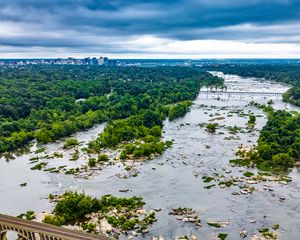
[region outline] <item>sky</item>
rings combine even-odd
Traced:
[[[71,56],[81,58],[87,56],[107,56],[113,58],[190,58],[194,59],[209,58],[300,58],[300,0],[10,0],[9,0],[0,0],[0,58],[46,58],[67,57]]]

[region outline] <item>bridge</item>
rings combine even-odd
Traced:
[[[113,240],[103,236],[94,235],[82,232],[64,228],[42,223],[22,219],[5,215],[0,214],[0,240],[7,240],[7,232],[10,231],[16,232],[18,236],[18,240],[98,240]]]
[[[282,95],[282,93],[276,92],[267,92],[249,91],[223,91],[205,90],[200,90],[200,93],[204,93],[208,95],[209,94],[226,95],[252,95],[269,96],[274,96],[278,97]]]

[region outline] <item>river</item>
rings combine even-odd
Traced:
[[[260,94],[248,95],[219,95],[215,93],[208,94],[199,94],[190,111],[183,117],[171,122],[167,120],[164,123],[164,140],[174,140],[173,147],[160,156],[150,161],[134,164],[139,173],[137,177],[131,177],[127,179],[118,178],[116,174],[127,174],[122,163],[104,167],[101,171],[96,171],[91,179],[76,178],[72,175],[57,174],[41,171],[30,170],[32,163],[28,160],[37,154],[31,153],[15,156],[15,160],[0,159],[0,213],[15,215],[31,210],[40,213],[51,210],[53,206],[47,199],[48,193],[59,194],[67,190],[84,191],[88,194],[98,197],[104,194],[110,194],[122,197],[135,195],[143,197],[147,209],[162,208],[157,214],[158,221],[150,228],[150,233],[138,239],[150,239],[154,236],[162,236],[166,239],[174,239],[178,236],[195,234],[200,239],[214,239],[217,234],[221,232],[229,234],[228,239],[240,239],[240,231],[244,229],[248,232],[248,240],[254,234],[258,234],[257,228],[270,227],[274,224],[280,224],[280,228],[276,231],[281,239],[299,239],[300,227],[300,172],[296,168],[289,174],[294,180],[287,185],[272,182],[268,183],[273,191],[264,190],[264,183],[257,184],[258,191],[245,195],[232,195],[237,187],[224,188],[214,187],[210,189],[204,189],[208,184],[203,182],[202,176],[217,174],[241,176],[245,168],[233,167],[229,164],[229,160],[235,158],[235,151],[241,143],[247,146],[255,144],[259,135],[259,131],[265,124],[267,120],[265,113],[249,104],[252,100],[259,103],[267,103],[271,98],[274,103],[274,108],[300,111],[297,107],[283,102],[279,96],[266,97]],[[211,73],[223,77],[228,91],[273,92],[284,93],[289,87],[260,79],[247,78],[231,75],[225,75],[219,72]],[[64,152],[63,158],[48,160],[48,167],[64,165],[75,167],[83,164],[88,160],[81,155],[78,161],[69,161],[72,152],[62,150],[63,142],[46,144],[46,151],[38,155],[52,154],[57,151]],[[189,207],[194,209],[199,214],[203,227],[197,228],[192,224],[179,221],[169,214],[170,208]],[[87,131],[81,132],[74,135],[84,145],[104,129],[104,124],[100,124]],[[236,135],[229,134],[228,127],[236,126],[244,129],[248,120],[248,113],[254,113],[257,117],[255,129],[251,131],[239,131]],[[210,122],[216,122],[221,126],[215,134],[211,134],[198,124]],[[206,222],[213,220],[229,221],[229,225],[224,228],[216,228],[208,226]],[[36,151],[37,147],[34,142],[31,147],[31,152]],[[279,201],[279,196],[284,196],[286,201]],[[120,189],[129,189],[129,192],[119,192]],[[21,183],[27,183],[26,187],[20,187]],[[255,173],[256,169],[249,169]]]

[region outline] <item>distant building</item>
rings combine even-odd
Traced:
[[[91,63],[93,65],[98,65],[98,59],[95,57],[93,57]]]
[[[104,65],[104,58],[102,57],[101,56],[98,60],[98,65]]]
[[[107,65],[108,66],[117,66],[118,63],[117,60],[108,60]]]
[[[47,59],[40,59],[24,60],[20,59],[14,60],[10,60],[0,61],[0,65],[12,65],[10,66],[17,65],[91,65],[110,66],[115,66],[119,64],[116,60],[109,60],[108,57],[98,57],[100,58],[94,57],[87,57],[83,59],[77,59],[73,57],[69,57],[67,58]]]
[[[90,63],[90,57],[84,58],[84,61],[83,61],[85,65],[89,65]]]

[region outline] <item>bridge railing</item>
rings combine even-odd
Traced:
[[[105,236],[100,236],[86,233],[78,231],[65,228],[37,222],[18,218],[1,214],[0,215],[0,240],[6,240],[6,235],[8,231],[13,231],[17,233],[20,240],[98,240],[113,240]]]

